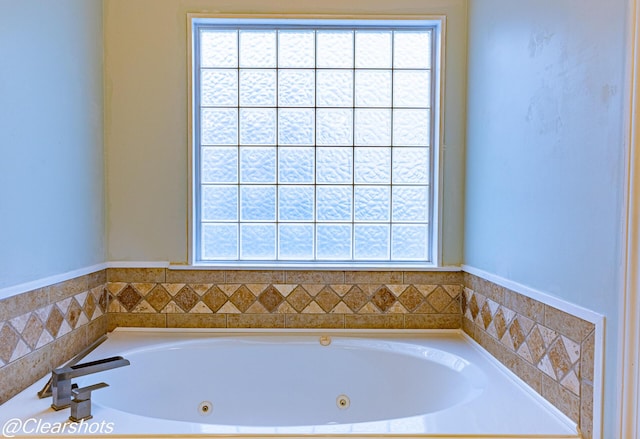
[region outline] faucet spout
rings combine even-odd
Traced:
[[[52,392],[53,400],[52,407],[56,410],[60,410],[70,406],[71,402],[72,387],[71,380],[75,378],[124,366],[130,365],[129,361],[120,356],[116,356],[90,362],[59,368],[52,371]]]

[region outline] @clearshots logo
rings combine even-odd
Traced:
[[[115,423],[103,421],[99,422],[94,422],[82,420],[78,422],[72,422],[68,421],[62,422],[46,422],[41,419],[33,418],[29,418],[25,420],[18,418],[13,418],[6,421],[2,427],[2,436],[8,438],[25,435],[56,434],[109,434],[113,432]]]

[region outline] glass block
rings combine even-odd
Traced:
[[[278,189],[278,199],[279,221],[313,221],[314,217],[314,204],[315,186],[289,186],[281,185]]]
[[[424,261],[428,259],[428,226],[424,225],[392,225],[392,259],[397,260],[407,260]]]
[[[241,183],[276,183],[276,147],[240,147],[240,179]]]
[[[276,109],[252,108],[240,108],[240,143],[244,145],[274,145],[276,142]]]
[[[316,163],[317,171],[316,180],[318,183],[341,184],[351,184],[353,181],[353,149],[345,147],[318,147],[316,151]]]
[[[279,46],[278,53],[278,66],[286,68],[306,67],[311,68],[315,67],[315,33],[311,30],[279,30],[278,35]]]
[[[376,147],[372,148],[364,147],[355,148],[355,184],[389,184],[391,181],[391,149],[388,147]]]
[[[234,260],[238,259],[238,224],[202,224],[201,229],[201,258],[204,260]]]
[[[203,108],[201,111],[201,136],[200,141],[202,145],[232,145],[237,144],[238,118],[237,109],[217,108]]]
[[[276,70],[259,69],[257,70],[240,70],[240,106],[276,106],[276,85],[277,81]]]
[[[366,70],[364,71],[356,71],[355,78],[355,106],[360,107],[391,107],[391,94],[392,90],[391,81],[392,76],[390,70]]]
[[[353,31],[327,30],[317,31],[316,40],[317,38],[317,67],[322,68],[353,68]]]
[[[318,109],[316,112],[316,145],[353,145],[353,110],[349,109]]]
[[[276,67],[276,30],[239,30],[240,58],[239,63],[240,67]]]
[[[354,199],[355,221],[365,221],[369,222],[378,221],[383,221],[388,222],[390,218],[390,188],[377,186],[356,186],[354,190]]]
[[[314,70],[279,70],[278,75],[278,105],[281,107],[313,107],[315,104],[315,75]]]
[[[347,260],[351,259],[352,227],[350,224],[345,225],[331,224],[317,224],[316,231],[317,236],[316,240],[317,244],[316,254],[316,258],[322,260]]]
[[[392,68],[392,31],[356,31],[355,36],[355,68]]]
[[[203,147],[201,151],[200,161],[201,165],[201,172],[200,179],[202,183],[237,183],[238,179],[238,154],[237,147]]]
[[[353,107],[353,71],[339,70],[316,70],[316,99],[318,107]]]
[[[317,206],[317,221],[351,221],[352,215],[352,186],[317,186],[316,190]]]
[[[314,121],[315,113],[313,109],[279,109],[278,117],[279,131],[279,144],[284,145],[312,145],[314,141]]]
[[[395,107],[418,107],[427,108],[431,106],[430,102],[431,94],[431,72],[424,70],[410,70],[406,71],[402,70],[395,70],[393,77],[393,101]]]
[[[278,160],[279,183],[314,183],[314,169],[315,151],[313,147],[279,147]]]
[[[241,224],[240,249],[240,259],[247,260],[274,260],[276,257],[276,229],[275,224]]]
[[[427,185],[429,182],[429,147],[402,148],[397,147],[393,149],[392,168],[393,184],[418,184]]]
[[[391,141],[391,111],[386,109],[355,109],[355,145],[386,146],[390,145]]]
[[[428,190],[428,186],[394,186],[392,189],[392,221],[397,222],[426,222],[428,219],[428,213],[429,209],[428,202],[429,197]]]
[[[200,103],[201,106],[238,106],[238,79],[236,70],[221,70],[205,69],[201,70],[200,83],[201,92]]]
[[[241,203],[240,207],[241,217],[241,221],[275,221],[276,205],[276,193],[275,186],[241,186]]]
[[[237,67],[238,63],[237,54],[238,54],[237,37],[237,31],[233,30],[200,30],[200,63],[201,67]]]
[[[356,224],[354,227],[354,259],[359,260],[389,260],[389,255],[390,241],[389,225],[374,225]]]
[[[396,31],[394,37],[394,68],[431,68],[431,31]]]
[[[236,221],[238,217],[238,195],[237,186],[215,186],[203,185],[201,188],[201,219],[205,221]]]
[[[421,110],[393,109],[393,145],[406,146],[429,146],[430,142],[430,110]]]
[[[312,260],[314,251],[314,236],[313,225],[295,224],[281,224],[278,226],[279,232],[279,251],[278,258],[284,260]]]

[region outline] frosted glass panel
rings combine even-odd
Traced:
[[[294,107],[313,107],[315,104],[315,77],[314,70],[279,70],[278,83],[278,106],[283,107],[291,106]]]
[[[220,221],[233,221],[237,220],[238,210],[238,192],[236,186],[201,186],[201,215],[203,220]]]
[[[286,145],[312,145],[314,140],[314,121],[315,113],[313,109],[280,109],[278,117],[279,129],[279,144]]]
[[[276,83],[277,81],[276,70],[240,70],[240,106],[276,106]]]
[[[361,145],[386,146],[391,144],[391,111],[379,109],[374,110],[368,109],[355,109],[355,145]]]
[[[276,256],[276,227],[272,224],[243,224],[241,227],[241,259],[250,260],[273,260]]]
[[[240,143],[244,145],[275,145],[276,141],[276,109],[244,108],[240,110]]]
[[[279,258],[286,260],[309,260],[313,259],[313,250],[314,240],[313,225],[289,224],[279,224]]]
[[[419,31],[412,32],[408,31],[396,32],[394,38],[394,68],[431,68],[431,32]]]
[[[317,106],[322,107],[353,107],[353,72],[342,70],[317,70],[316,75],[317,91],[316,89],[317,102]]]
[[[389,225],[361,225],[357,224],[354,226],[355,232],[355,259],[360,260],[384,260],[389,259],[389,248],[390,246]]]
[[[317,67],[322,68],[353,68],[353,31],[335,31],[325,30],[323,31],[317,31]]]
[[[323,148],[317,147],[317,183],[348,184],[353,183],[353,178],[352,174],[353,168],[353,152],[352,148],[341,147]]]
[[[391,107],[391,94],[392,90],[391,83],[391,71],[385,70],[378,71],[374,70],[370,71],[356,71],[355,82],[355,105],[358,107]]]
[[[267,221],[275,221],[276,191],[275,186],[241,186],[241,221],[254,221],[258,220]]]
[[[238,106],[238,79],[236,70],[201,70],[201,106]]]
[[[392,228],[392,259],[403,260],[426,260],[428,256],[428,226],[424,225],[394,225]]]
[[[369,148],[361,147],[355,149],[355,184],[370,183],[389,184],[391,180],[391,149],[387,147],[381,147]]]
[[[276,31],[239,30],[240,52],[240,67],[276,67]]]
[[[279,183],[314,183],[314,166],[315,152],[313,147],[281,147],[278,154],[279,166]]]
[[[346,260],[351,259],[352,229],[352,225],[340,225],[318,224],[316,229],[317,237],[317,245],[316,254],[318,259],[325,260]]]
[[[356,31],[355,36],[356,53],[355,58],[355,64],[356,68],[391,68],[392,64],[391,58],[392,54],[392,33],[389,31]]]
[[[393,184],[420,184],[425,185],[429,183],[429,148],[394,148],[393,153]]]
[[[426,222],[428,219],[428,187],[424,186],[413,187],[395,186],[392,189],[392,220],[395,222]]]
[[[293,68],[294,67],[307,67],[311,68],[315,67],[315,34],[313,30],[292,30],[280,30],[278,37],[279,42],[278,61],[279,67]]]
[[[419,146],[428,146],[430,143],[429,139],[430,129],[430,114],[429,110],[412,110],[396,109],[393,113],[393,145],[408,146],[414,145]]]
[[[316,113],[316,145],[353,145],[353,110],[349,109],[318,109]]]
[[[203,224],[201,232],[202,234],[202,244],[201,249],[203,259],[209,259],[221,260],[228,259],[237,259],[238,255],[238,224]]]
[[[238,63],[237,54],[237,31],[233,30],[202,30],[200,33],[200,63],[202,67],[237,67]]]
[[[241,183],[276,183],[276,147],[240,147],[240,153],[241,162],[240,169],[240,179]]]
[[[236,147],[205,147],[201,149],[201,155],[200,159],[201,165],[201,182],[206,183],[236,183],[238,180],[237,169],[238,171],[238,152]]]
[[[355,193],[355,221],[383,221],[388,222],[390,218],[390,187],[368,186],[356,186],[354,191]]]
[[[278,197],[279,221],[312,221],[314,218],[314,202],[315,186],[279,186]]]
[[[351,221],[352,215],[352,188],[341,186],[317,186],[317,221]]]
[[[411,71],[395,70],[393,77],[393,98],[394,106],[399,107],[419,107],[426,108],[430,107],[430,102],[431,96],[430,90],[431,86],[430,81],[431,75],[430,71]]]
[[[202,108],[201,113],[201,144],[206,145],[230,145],[237,144],[237,131],[238,126],[237,115],[237,109]]]

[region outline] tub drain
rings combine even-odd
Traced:
[[[211,414],[213,410],[213,404],[209,401],[204,401],[199,404],[198,409],[199,414],[203,416],[207,416]]]
[[[345,409],[349,408],[350,404],[350,400],[348,396],[347,396],[343,394],[339,395],[336,399],[336,404],[339,409]]]

